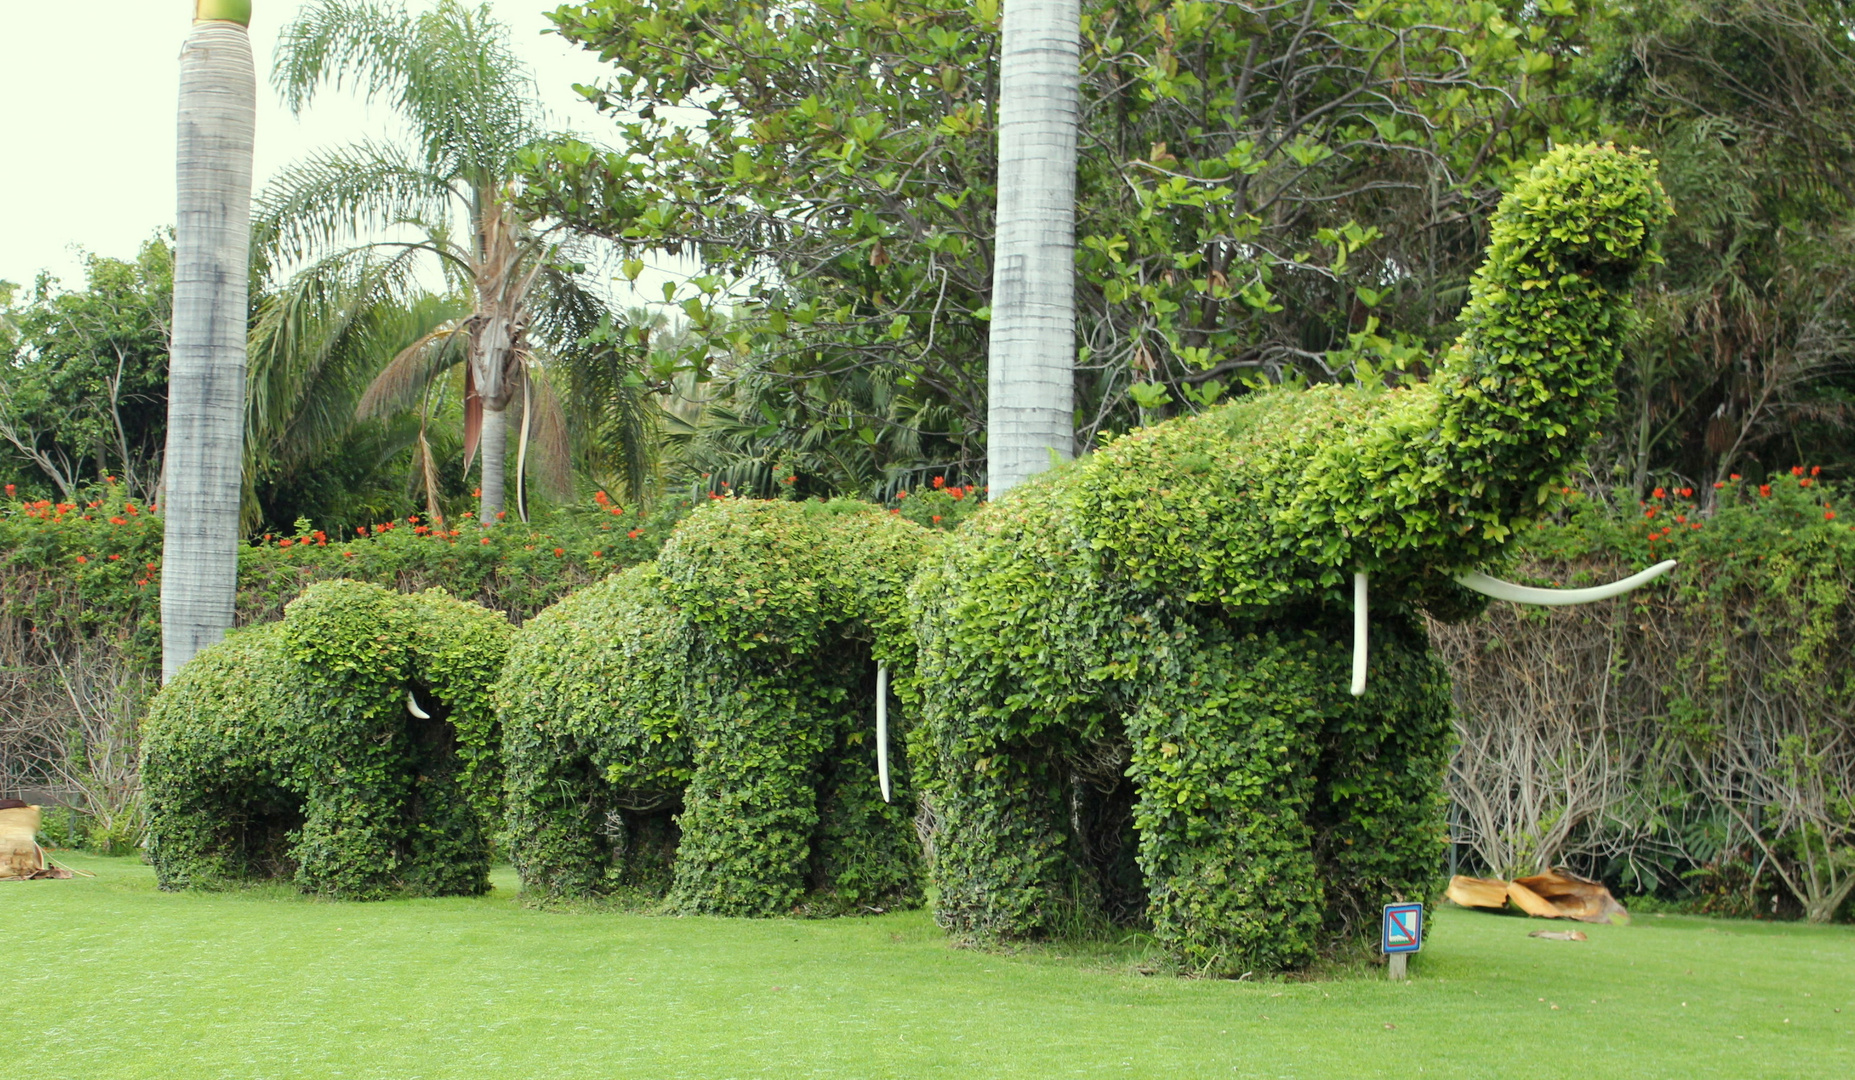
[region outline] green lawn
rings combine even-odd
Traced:
[[[135,860],[68,857],[96,879],[0,884],[0,930],[9,962],[0,1025],[10,1036],[7,1075],[66,1078],[424,1078],[1037,1077],[1281,1077],[1722,1078],[1855,1076],[1855,929],[1645,916],[1630,928],[1591,927],[1585,944],[1527,939],[1543,922],[1444,910],[1406,985],[1361,978],[1316,982],[1219,982],[1144,975],[1124,956],[1073,957],[1051,949],[1010,956],[950,949],[924,913],[823,921],[685,919],[528,911],[517,905],[506,873],[490,898],[357,904],[309,902],[275,891],[211,895],[161,895]]]

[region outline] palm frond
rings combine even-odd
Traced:
[[[464,360],[466,337],[461,321],[453,319],[421,336],[394,356],[371,381],[355,406],[354,415],[358,418],[376,417],[410,408],[418,402],[432,380]]]
[[[540,109],[532,77],[508,44],[508,28],[494,18],[488,5],[472,7],[456,0],[440,0],[428,11],[412,16],[402,4],[363,0],[318,0],[306,6],[280,37],[272,81],[292,110],[300,113],[324,86],[351,86],[369,100],[384,100],[409,121],[428,165],[444,176],[466,179],[476,186],[492,186],[505,176],[514,153],[540,136]]]
[[[320,151],[281,170],[256,200],[253,222],[253,247],[262,271],[309,257],[315,251],[395,226],[445,220],[450,208],[449,201],[458,194],[443,177],[389,144],[364,140],[348,146]],[[448,245],[427,239],[434,252],[446,256]]]

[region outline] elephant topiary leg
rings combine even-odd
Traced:
[[[1311,850],[1306,815],[1314,796],[1313,762],[1316,739],[1322,729],[1334,665],[1312,636],[1268,631],[1237,635],[1223,626],[1185,629],[1167,651],[1166,663],[1127,723],[1133,750],[1132,772],[1141,791],[1136,817],[1154,932],[1186,965],[1209,974],[1228,975],[1292,967],[1312,960],[1323,919],[1323,892]]]
[[[724,687],[712,684],[692,711],[704,720],[695,723],[696,768],[685,793],[674,886],[670,897],[671,907],[684,912],[747,916],[786,915],[805,893],[811,841],[818,822],[816,783],[830,728],[819,720],[805,689],[824,679],[811,671],[789,669],[755,675],[750,670]]]
[[[1341,932],[1376,933],[1378,913],[1385,902],[1429,900],[1440,889],[1444,831],[1443,775],[1454,741],[1449,675],[1430,648],[1425,631],[1408,616],[1386,613],[1374,619],[1371,660],[1372,676],[1365,696],[1340,704],[1323,731],[1318,793],[1310,818],[1316,829],[1318,855],[1326,881],[1330,923]]]
[[[1051,931],[1077,903],[1082,881],[1064,825],[1068,774],[1060,757],[1043,746],[1020,746],[944,758],[936,762],[931,802],[935,818],[930,872],[937,889],[936,920],[958,939],[985,942],[1030,937]]]
[[[819,796],[820,819],[815,844],[813,883],[818,893],[846,909],[913,902],[919,899],[921,871],[920,844],[914,833],[915,798],[905,769],[897,769],[892,778],[891,802],[882,801],[867,708],[840,720],[837,745],[832,749]]]

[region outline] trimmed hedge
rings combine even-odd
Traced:
[[[1332,386],[1258,393],[1220,410],[1135,432],[1010,494],[959,530],[915,581],[921,671],[958,674],[924,681],[925,703],[910,755],[934,822],[932,870],[940,922],[961,937],[983,941],[1047,934],[1076,919],[1145,913],[1160,939],[1189,967],[1218,975],[1296,967],[1334,939],[1365,934],[1382,902],[1434,896],[1443,836],[1441,781],[1451,742],[1448,684],[1416,612],[1460,618],[1480,607],[1448,574],[1502,558],[1509,535],[1547,500],[1609,407],[1633,271],[1653,256],[1653,235],[1669,210],[1646,158],[1606,147],[1555,150],[1505,199],[1495,218],[1489,259],[1475,279],[1463,336],[1428,382],[1395,389]],[[1366,696],[1349,697],[1351,574],[1372,575],[1372,665]]]
[[[314,584],[286,608],[284,621],[240,630],[196,658],[156,697],[144,726],[142,773],[147,802],[149,855],[163,889],[214,887],[240,880],[289,876],[306,892],[350,899],[482,893],[487,890],[491,831],[501,812],[500,730],[487,691],[503,665],[512,631],[503,616],[435,590],[409,595],[349,580]],[[432,719],[413,718],[406,705],[409,689]]]
[[[629,888],[667,899],[670,910],[759,916],[905,903],[919,896],[920,860],[899,708],[893,742],[894,802],[879,798],[873,751],[874,673],[879,661],[900,674],[912,668],[905,583],[934,533],[860,502],[769,502],[725,498],[691,515],[672,535],[655,565],[638,566],[581,591],[530,621],[518,637],[496,692],[505,727],[511,852],[526,888],[547,897],[587,897]]]

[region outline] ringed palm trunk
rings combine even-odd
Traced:
[[[248,34],[249,0],[196,0],[196,20],[182,51],[178,127],[178,212],[165,478],[162,606],[164,682],[203,648],[220,640],[233,624],[239,535],[248,302],[249,227],[256,92],[255,69]]]
[[[1052,456],[1068,459],[1074,452],[1074,202],[1079,91],[1079,0],[1008,0],[1004,6],[999,115],[998,208],[989,342],[987,443],[989,495],[994,498],[1052,464]]]

